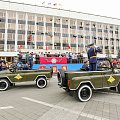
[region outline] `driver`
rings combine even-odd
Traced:
[[[81,67],[83,68],[87,71],[89,71],[88,61],[86,61],[88,60],[84,61],[84,65]]]

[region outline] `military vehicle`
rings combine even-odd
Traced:
[[[3,71],[0,71],[0,91],[4,91],[8,89],[11,86],[15,85],[15,83],[26,82],[30,81],[34,81],[36,82],[36,86],[39,88],[45,88],[47,85],[47,80],[49,80],[52,76],[53,72],[53,68],[44,68],[42,69],[25,70],[13,70],[11,69]]]
[[[105,60],[105,62],[101,61],[98,62],[98,66],[97,71],[85,71],[85,69],[77,70],[65,70],[59,69],[57,73],[58,83],[58,85],[64,89],[64,90],[69,91],[73,91],[77,92],[78,99],[83,102],[86,101],[90,100],[90,99],[92,95],[92,90],[103,89],[108,88],[113,89],[117,88],[120,94],[120,74],[119,70],[115,69],[110,61],[111,60]]]

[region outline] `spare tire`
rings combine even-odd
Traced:
[[[58,80],[58,84],[62,87],[65,87],[66,86],[66,82],[67,82],[65,79],[65,75],[64,70],[60,69],[58,69],[57,76]]]

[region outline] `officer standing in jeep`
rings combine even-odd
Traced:
[[[102,50],[98,47],[94,46],[94,43],[93,43],[91,44],[90,45],[90,49],[89,49],[87,54],[88,54],[89,63],[90,69],[90,71],[96,71],[97,69],[97,52],[102,52]],[[95,47],[96,47],[96,48],[95,49]]]

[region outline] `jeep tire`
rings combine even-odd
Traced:
[[[47,80],[44,78],[38,78],[36,82],[36,86],[39,88],[41,88],[41,89],[46,87],[47,85]]]
[[[66,85],[65,76],[65,74],[63,70],[61,69],[59,69],[57,74],[58,82],[60,85],[61,87],[62,85],[62,87]]]
[[[0,79],[0,91],[4,91],[8,89],[10,85],[9,81],[6,79]]]
[[[90,87],[91,86],[85,85],[83,85],[79,88],[78,93],[78,99],[83,102],[89,101],[92,95],[92,91]]]

